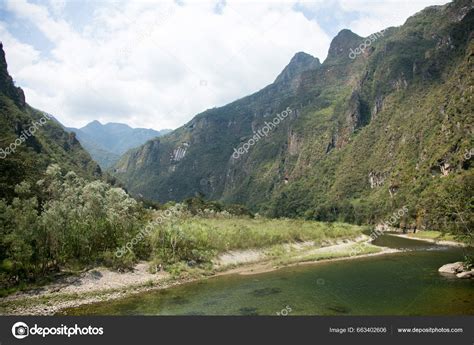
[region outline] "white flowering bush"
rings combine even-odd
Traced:
[[[116,266],[117,262],[112,262],[110,253],[137,233],[144,223],[145,210],[122,189],[113,187],[102,181],[88,181],[71,172],[63,175],[58,165],[52,165],[47,170],[44,177],[34,186],[24,182],[15,188],[16,196],[11,204],[7,204],[5,200],[0,200],[0,226],[1,230],[0,254],[2,285],[23,279],[32,279],[64,266],[71,265],[85,265],[95,263],[108,263]],[[41,190],[40,196],[33,196],[33,187]],[[129,256],[122,260],[130,260]],[[139,254],[141,248],[137,248]]]

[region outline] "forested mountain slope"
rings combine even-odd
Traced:
[[[67,171],[74,171],[80,176],[91,178],[97,178],[102,175],[100,167],[92,160],[90,156],[82,147],[73,133],[67,133],[59,123],[52,116],[31,107],[26,103],[24,93],[21,88],[15,86],[11,77],[8,73],[5,55],[2,44],[0,42],[0,150],[0,199],[5,198],[10,201],[13,196],[15,186],[23,181],[29,181],[34,186],[36,182],[46,170],[47,166],[53,163],[57,163]]]
[[[473,175],[472,171],[473,127],[473,68],[474,50],[473,33],[474,13],[472,1],[460,0],[441,6],[429,7],[408,19],[404,25],[364,38],[344,29],[332,41],[326,60],[322,63],[304,53],[298,53],[275,82],[258,92],[223,107],[211,109],[199,114],[188,123],[165,137],[153,140],[123,156],[115,168],[115,174],[125,182],[131,192],[159,201],[180,200],[199,193],[208,198],[240,203],[273,216],[303,216],[310,219],[362,222],[378,222],[406,204],[409,211],[400,221],[403,226],[428,226],[448,223],[460,226],[472,225]],[[267,135],[249,147],[248,152],[236,157],[234,150],[245,144],[267,123],[288,107],[292,112]],[[366,47],[361,54],[351,54],[365,42]]]

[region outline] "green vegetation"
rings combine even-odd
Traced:
[[[98,181],[89,182],[72,172],[63,175],[58,165],[52,165],[47,170],[45,176],[32,186],[27,182],[23,182],[15,187],[16,196],[11,203],[0,199],[0,280],[2,287],[9,287],[23,281],[32,281],[56,272],[61,268],[68,267],[74,269],[102,262],[112,264],[116,261],[115,249],[130,239],[144,224],[144,211],[136,201],[128,196],[122,189],[112,187],[104,182]],[[40,189],[35,194],[33,189]],[[140,255],[139,247],[136,255]]]
[[[22,89],[15,86],[11,77],[8,73],[6,60],[3,46],[0,41],[0,172],[0,197],[11,202],[15,194],[14,187],[22,182],[28,182],[31,186],[36,182],[50,164],[59,164],[67,171],[73,171],[80,176],[92,179],[100,178],[102,174],[98,165],[91,159],[89,155],[81,146],[73,134],[65,132],[62,126],[53,117],[47,120],[44,113],[29,106],[25,101],[25,97]],[[6,155],[5,151],[11,145],[15,152]],[[24,141],[19,142],[22,136]],[[24,133],[35,134],[30,135]]]
[[[167,222],[162,226],[157,227],[156,231],[151,234],[151,249],[157,264],[170,265],[181,261],[192,262],[196,264],[207,263],[218,254],[231,250],[263,248],[285,243],[312,241],[317,245],[321,245],[326,242],[341,239],[352,239],[362,234],[363,227],[339,223],[324,223],[309,221],[285,219],[248,218],[236,217],[226,212],[216,213],[211,211],[203,213],[200,217],[194,217],[187,213],[181,213],[179,217]]]
[[[420,231],[415,233],[411,233],[407,235],[410,237],[424,239],[430,239],[439,241],[443,240],[448,241],[455,241],[456,239],[453,235],[437,231],[432,231],[427,230],[423,231]]]
[[[446,177],[439,185],[425,192],[426,198],[425,208],[430,210],[427,215],[428,225],[431,229],[438,229],[444,233],[452,233],[455,238],[473,246],[474,242],[473,228],[474,230],[474,172],[471,170],[464,174],[460,174]]]
[[[194,215],[200,215],[204,213],[209,214],[222,212],[226,212],[233,215],[254,217],[253,213],[246,207],[242,205],[236,204],[224,204],[220,202],[216,201],[211,201],[205,200],[203,195],[201,194],[196,197],[184,199],[184,204],[189,212]]]
[[[101,170],[75,138],[73,134],[66,133],[55,119],[50,119],[44,126],[39,126],[34,136],[30,136],[25,142],[17,146],[15,152],[0,160],[0,197],[12,201],[15,185],[25,181],[33,184],[49,165],[55,163],[59,164],[67,171],[73,171],[80,176],[92,179],[101,178]],[[21,108],[0,92],[0,148],[5,149],[21,135],[22,131],[26,130],[36,122],[38,122],[45,114],[28,106]]]
[[[421,12],[399,28],[393,28],[371,45],[371,51],[353,60],[347,58],[348,49],[359,43],[360,37],[344,29],[333,41],[326,61],[321,65],[307,56],[287,69],[288,73],[261,91],[220,108],[207,110],[179,129],[160,139],[152,140],[123,156],[114,171],[131,192],[153,201],[133,199],[123,190],[98,179],[104,178],[99,167],[83,149],[73,134],[65,132],[55,120],[49,121],[0,163],[0,285],[9,292],[23,284],[40,284],[62,270],[76,271],[97,265],[127,270],[139,260],[150,260],[174,275],[189,269],[209,271],[216,256],[227,251],[263,248],[281,264],[349,256],[355,244],[335,252],[322,250],[294,258],[284,245],[313,241],[317,247],[341,239],[353,239],[369,229],[359,225],[380,223],[401,207],[409,210],[392,225],[406,229],[430,229],[436,232],[416,232],[418,237],[461,240],[472,245],[474,222],[474,173],[472,169],[473,123],[472,77],[474,41],[470,40],[474,18],[473,10],[458,19],[467,0],[460,0],[450,5]],[[7,71],[3,51],[0,47],[0,148],[6,147],[43,114],[25,103],[21,89],[15,87]],[[233,149],[250,139],[258,129],[288,106],[293,113],[236,161],[232,157]],[[358,245],[358,254],[376,253],[379,249],[370,245]],[[472,265],[472,258],[466,258],[466,265]]]
[[[331,240],[353,238],[362,234],[363,227],[339,223],[330,224],[299,220],[284,219],[272,220],[251,215],[244,207],[238,205],[224,206],[215,202],[207,202],[200,198],[188,199],[185,203],[163,206],[157,210],[147,209],[140,203],[130,197],[121,189],[100,181],[88,181],[72,172],[62,173],[59,165],[51,165],[42,178],[32,185],[25,181],[15,187],[15,196],[11,203],[0,199],[0,279],[2,287],[10,291],[25,282],[36,283],[47,280],[61,270],[74,271],[97,265],[103,265],[119,269],[131,268],[138,260],[151,260],[174,274],[194,266],[206,270],[212,267],[211,261],[220,253],[236,249],[262,248],[284,243],[312,241],[319,245]],[[117,250],[131,243],[135,244],[118,257]],[[150,231],[144,236],[141,231],[146,228],[147,224],[151,224]]]
[[[315,253],[304,254],[300,256],[288,255],[279,256],[275,261],[275,263],[281,265],[285,265],[302,262],[311,262],[316,261],[333,259],[372,254],[378,253],[382,251],[380,247],[365,243],[354,243],[342,249],[336,250],[326,249],[322,248]]]

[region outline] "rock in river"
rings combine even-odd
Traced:
[[[461,262],[454,262],[456,263],[452,263],[444,265],[437,270],[441,273],[449,273],[454,274],[459,273],[464,271],[463,263]]]
[[[473,278],[474,276],[474,270],[469,270],[471,271],[462,272],[455,275],[459,278]]]

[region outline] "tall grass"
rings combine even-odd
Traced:
[[[175,263],[180,261],[209,262],[216,254],[232,250],[270,247],[277,244],[308,241],[314,241],[317,246],[326,242],[341,239],[352,239],[362,234],[364,227],[340,223],[328,223],[288,219],[247,218],[243,217],[219,218],[185,217],[160,225],[151,236],[151,245],[155,258],[162,263]]]

